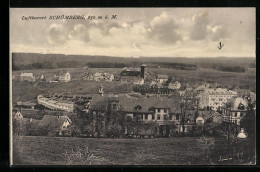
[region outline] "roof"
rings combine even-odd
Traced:
[[[68,72],[69,71],[63,70],[58,72],[57,71],[56,76],[63,76],[67,73],[70,73]]]
[[[206,90],[209,94],[238,94],[236,93],[238,92],[234,91],[224,88],[210,88]]]
[[[157,74],[157,79],[168,79],[168,76],[166,75],[161,74]]]
[[[25,76],[29,77],[33,77],[33,73],[21,73],[20,76],[24,76],[25,78]]]
[[[93,95],[90,105],[90,109],[92,109],[96,106],[102,106],[101,103],[105,106],[107,102],[111,101],[115,101],[118,102],[121,111],[130,112],[136,112],[149,113],[154,110],[152,109],[155,108],[169,108],[171,113],[180,113],[180,110],[178,104],[174,103],[173,99],[170,99],[166,97],[158,97],[154,96],[150,97],[140,97],[133,96],[126,94],[120,94],[116,96],[103,95],[105,96],[95,95]],[[142,109],[138,110],[137,111],[136,107],[140,104],[141,108]]]
[[[41,127],[47,127],[51,130],[55,130],[59,129],[66,120],[68,120],[71,124],[71,120],[67,117],[69,116],[64,115],[66,116],[60,116],[48,115],[44,115],[41,121],[40,121],[38,126]]]
[[[249,107],[248,106],[248,102],[247,100],[240,97],[234,97],[230,99],[229,99],[226,104],[226,105],[223,106],[224,108],[228,106],[229,108],[230,106],[232,110],[239,110],[239,107],[241,104],[244,105],[245,108]],[[240,110],[242,110],[241,108]]]

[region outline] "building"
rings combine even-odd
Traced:
[[[199,108],[208,108],[216,111],[217,110],[223,106],[227,101],[227,100],[237,96],[237,92],[224,88],[209,88],[205,90],[198,95],[199,101]]]
[[[35,82],[36,80],[35,75],[34,77],[33,73],[21,73],[20,76],[20,81],[25,82],[23,81],[31,82]]]
[[[17,120],[23,119],[23,116],[20,111],[17,111],[14,116],[13,118]]]
[[[74,102],[68,101],[70,100],[65,100],[62,98],[58,98],[52,97],[48,98],[43,96],[44,95],[38,95],[37,98],[37,102],[42,105],[50,109],[55,110],[60,110],[69,112],[73,112],[74,110]]]
[[[181,83],[178,81],[174,81],[176,82],[170,82],[168,85],[168,89],[176,89],[177,90],[181,88]]]
[[[108,73],[104,73],[104,80],[110,82],[114,81],[115,78],[113,74]]]
[[[222,109],[223,117],[224,121],[229,122],[236,123],[234,124],[240,125],[240,122],[243,117],[247,114],[248,110],[248,103],[246,99],[236,97],[235,99],[235,97],[227,101],[225,105],[223,105]]]
[[[113,74],[107,73],[96,72],[94,75],[94,80],[97,81],[106,81],[110,82],[114,81],[115,77]]]
[[[134,79],[133,82],[134,85],[144,85],[144,79],[142,78],[136,78],[138,79]]]
[[[180,110],[178,105],[171,99],[167,97],[156,97],[158,96],[145,97],[141,96],[141,97],[125,94],[121,94],[117,95],[105,95],[101,96],[97,95],[92,98],[90,105],[90,112],[95,110],[97,106],[100,109],[105,109],[111,112],[115,112],[116,111],[120,113],[124,117],[124,121],[131,121],[136,124],[140,123],[142,125],[150,125],[154,124],[155,129],[154,127],[151,131],[151,126],[146,129],[142,128],[138,129],[138,134],[136,134],[136,131],[132,130],[131,127],[124,123],[124,128],[123,128],[125,135],[133,136],[150,134],[148,135],[153,136],[160,136],[167,137],[171,134],[175,133],[179,131]],[[105,120],[104,125],[109,125],[109,120]]]
[[[168,80],[168,76],[166,75],[158,74],[156,78],[156,81],[161,84],[166,83]]]
[[[62,72],[58,74],[58,80],[61,82],[69,82],[71,80],[71,76],[69,72]]]
[[[39,130],[42,130],[42,132],[47,132],[43,134],[45,134],[49,136],[67,136],[71,135],[70,127],[72,122],[68,117],[67,115],[63,116],[57,115],[59,116],[48,115],[44,115],[41,121],[39,122],[38,127]]]

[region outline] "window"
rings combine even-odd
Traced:
[[[165,114],[164,116],[164,120],[167,120],[167,115]]]
[[[237,117],[237,112],[235,112],[235,117]]]
[[[162,109],[158,109],[159,114],[161,110]]]
[[[179,120],[179,114],[176,114],[176,120]]]
[[[145,114],[145,119],[148,120],[148,114]]]
[[[152,120],[154,120],[154,114],[152,114]]]
[[[164,109],[164,113],[168,112],[167,111],[167,109]]]
[[[157,120],[160,120],[160,115],[158,114],[157,116]]]

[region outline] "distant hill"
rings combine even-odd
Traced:
[[[51,54],[24,53],[12,53],[12,66],[13,70],[38,69],[43,69],[66,68],[72,68],[83,67],[87,66],[95,68],[122,68],[126,66],[129,67],[137,67],[144,63],[151,67],[162,67],[179,69],[186,70],[196,70],[197,67],[202,68],[209,68],[218,69],[220,65],[224,65],[226,70],[226,67],[241,67],[245,69],[251,67],[255,67],[256,59],[254,58],[229,58],[225,57],[203,58],[193,58],[175,57],[171,58],[167,57],[146,57],[134,58],[103,56],[77,55]],[[223,69],[223,66],[220,68]]]

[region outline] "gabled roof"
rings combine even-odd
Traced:
[[[248,102],[247,100],[240,97],[234,97],[230,99],[229,99],[223,107],[225,107],[223,108],[229,107],[233,110],[239,110],[239,108],[240,104],[244,105],[245,109],[248,107]]]
[[[69,116],[64,115],[66,116],[60,116],[48,115],[44,115],[41,121],[40,121],[38,126],[41,127],[46,127],[51,130],[55,130],[60,129],[65,121],[68,120],[71,124],[71,120],[67,117]]]

